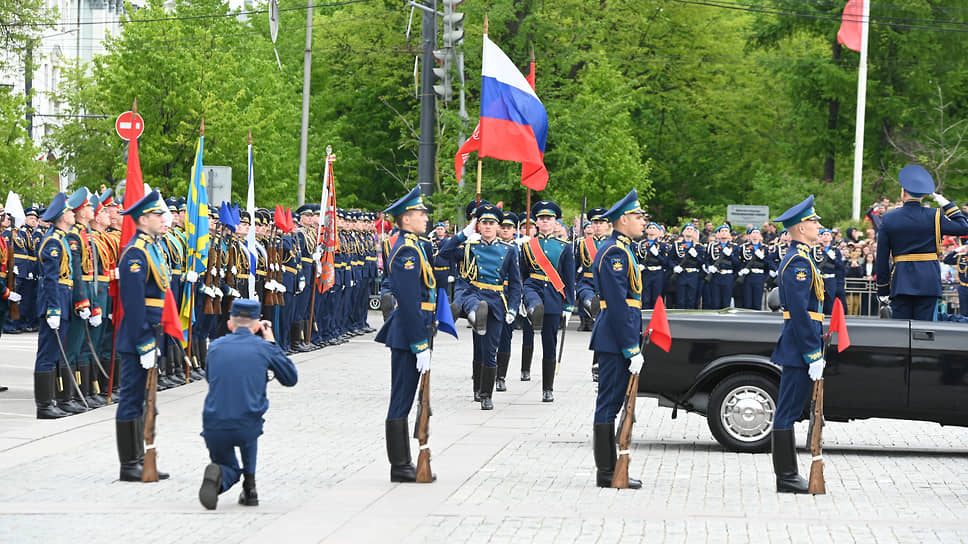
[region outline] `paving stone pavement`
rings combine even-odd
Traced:
[[[259,449],[259,508],[237,505],[238,486],[221,496],[217,511],[203,510],[196,494],[208,456],[200,432],[205,383],[195,383],[158,394],[158,466],[173,477],[155,484],[119,483],[112,406],[56,421],[33,420],[31,375],[36,334],[0,337],[0,382],[12,388],[0,398],[0,542],[89,542],[121,539],[142,542],[460,542],[831,542],[961,542],[968,539],[968,429],[885,419],[828,424],[824,431],[827,496],[776,495],[770,455],[726,453],[713,439],[702,417],[681,412],[677,419],[651,399],[639,399],[629,473],[644,480],[641,491],[595,488],[590,429],[596,391],[589,372],[588,333],[570,330],[553,403],[541,403],[540,371],[531,382],[518,382],[519,341],[515,340],[507,393],[495,393],[495,410],[486,413],[471,401],[469,330],[460,325],[461,342],[441,335],[433,358],[431,439],[432,466],[439,479],[433,485],[390,484],[383,435],[389,385],[389,353],[366,334],[347,344],[293,357],[301,378],[296,388],[269,384],[270,407]],[[808,452],[800,450],[800,470],[808,469]],[[801,423],[796,427],[802,446],[807,428]]]

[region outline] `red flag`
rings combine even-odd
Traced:
[[[143,179],[138,151],[138,139],[131,139],[129,145],[127,170],[123,203],[124,208],[127,209],[145,196]],[[135,222],[130,216],[124,216],[120,246],[122,251],[134,235],[137,229]]]
[[[671,335],[666,313],[666,310],[663,299],[660,295],[654,305],[653,312],[646,332],[651,331],[650,341],[668,353],[671,346]]]
[[[836,332],[838,335],[837,343],[838,347],[838,352],[842,352],[850,346],[850,341],[847,329],[844,309],[840,299],[835,299],[828,334]]]
[[[169,287],[166,292],[161,322],[164,332],[174,338],[184,341],[184,333],[181,326],[181,321],[179,315],[179,311],[171,288]]]
[[[460,148],[455,156],[455,169],[457,182],[459,183],[461,179],[463,166],[471,153],[480,150],[480,124],[475,129],[470,138],[466,140]]]
[[[528,82],[533,90],[536,90],[536,81],[535,66],[535,62],[532,60],[530,63],[530,69],[529,73],[526,77],[527,82]],[[532,58],[533,56],[533,47],[532,49]]]
[[[848,0],[843,13],[841,26],[837,34],[837,41],[852,50],[860,52],[861,48],[863,12],[863,0]]]

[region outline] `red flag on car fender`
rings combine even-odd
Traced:
[[[664,302],[661,296],[656,301],[650,321],[646,331],[651,331],[650,341],[666,352],[669,352],[671,345],[671,335],[666,313]]]
[[[844,309],[841,301],[838,297],[834,302],[828,333],[838,333],[837,343],[838,347],[838,352],[842,352],[850,346],[850,341],[847,329]]]

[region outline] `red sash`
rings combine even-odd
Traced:
[[[535,259],[536,263],[552,284],[555,290],[564,297],[564,283],[557,271],[543,251],[537,238],[532,238],[528,241],[528,245]]]
[[[597,254],[597,248],[594,241],[594,237],[585,237],[584,241],[589,254],[590,260],[594,261]]]

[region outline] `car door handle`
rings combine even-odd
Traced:
[[[915,340],[930,341],[934,341],[934,331],[913,331],[913,339]]]

